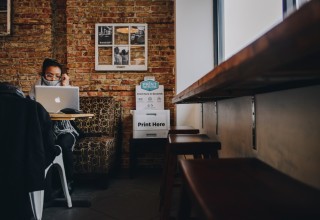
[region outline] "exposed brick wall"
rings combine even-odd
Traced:
[[[174,69],[175,63],[174,30],[174,0],[110,0],[106,1],[98,0],[53,0],[52,2],[45,0],[14,0],[13,5],[12,35],[5,37],[0,37],[0,81],[9,81],[20,85],[24,92],[29,92],[30,86],[34,83],[41,68],[41,64],[44,57],[54,57],[64,64],[73,84],[80,87],[81,96],[112,96],[121,101],[123,109],[123,166],[127,167],[129,150],[128,141],[132,131],[132,117],[129,111],[135,109],[135,85],[139,84],[145,76],[154,76],[165,89],[165,109],[171,109],[171,119],[174,119],[174,108],[170,101],[174,95],[175,79]],[[130,71],[126,72],[112,71],[94,71],[94,41],[95,23],[148,23],[148,71]]]
[[[0,37],[0,80],[12,82],[21,86],[25,92],[28,91],[31,85],[36,79],[41,68],[41,64],[44,57],[52,57],[52,14],[50,1],[44,0],[16,0],[12,2],[12,22],[11,35],[2,37]]]
[[[67,53],[66,22],[66,1],[64,0],[55,0],[53,1],[52,2],[52,14],[53,12],[52,21],[52,27],[53,43],[52,41],[53,47],[52,56],[57,59],[61,63],[65,65],[66,67],[67,61]]]

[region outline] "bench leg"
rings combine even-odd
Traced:
[[[177,156],[175,155],[170,154],[168,158],[168,162],[167,163],[168,165],[166,179],[164,194],[163,201],[161,216],[161,219],[166,220],[168,220],[170,216],[170,211],[171,203],[173,188],[175,174],[177,162]]]
[[[190,218],[191,211],[192,207],[189,198],[186,188],[185,184],[182,184],[182,188],[180,196],[180,200],[179,204],[177,220],[185,220]]]

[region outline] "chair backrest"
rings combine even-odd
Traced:
[[[15,97],[6,97],[0,96],[0,121],[1,143],[1,154],[6,155],[3,160],[7,161],[6,168],[15,169],[10,172],[10,176],[17,175],[15,178],[23,178],[23,180],[27,185],[28,189],[33,190],[38,190],[43,188],[44,173],[45,167],[45,153],[42,132],[43,130],[41,121],[43,120],[38,117],[43,113],[47,113],[42,106],[34,101],[23,98]],[[51,127],[51,120],[50,122],[49,121]]]
[[[113,97],[80,97],[80,108],[83,112],[88,113],[93,113],[95,116],[92,118],[81,118],[77,119],[76,124],[83,132],[88,133],[100,133],[113,136],[116,131],[116,127],[120,120],[121,116],[121,107],[119,102],[115,101]]]
[[[43,139],[43,130],[42,117],[46,115],[51,129],[51,122],[48,114],[40,104],[34,101],[13,95],[5,94],[0,93],[0,141],[2,158],[0,163],[1,171],[1,187],[3,189],[2,200],[6,202],[4,207],[2,207],[5,212],[10,213],[10,219],[21,219],[28,211],[28,207],[29,201],[28,192],[44,189],[45,154]],[[5,217],[7,213],[2,213]]]

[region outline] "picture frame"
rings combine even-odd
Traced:
[[[148,37],[147,28],[147,24],[137,23],[95,23],[95,71],[103,71],[107,70],[116,71],[147,71],[148,52],[147,47]]]
[[[6,36],[11,34],[11,0],[4,0],[0,2],[0,36]]]

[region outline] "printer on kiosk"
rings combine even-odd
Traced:
[[[140,84],[136,86],[136,110],[132,110],[133,118],[133,138],[166,138],[168,134],[170,127],[170,110],[164,110],[164,87],[157,82],[154,77],[147,76]]]

